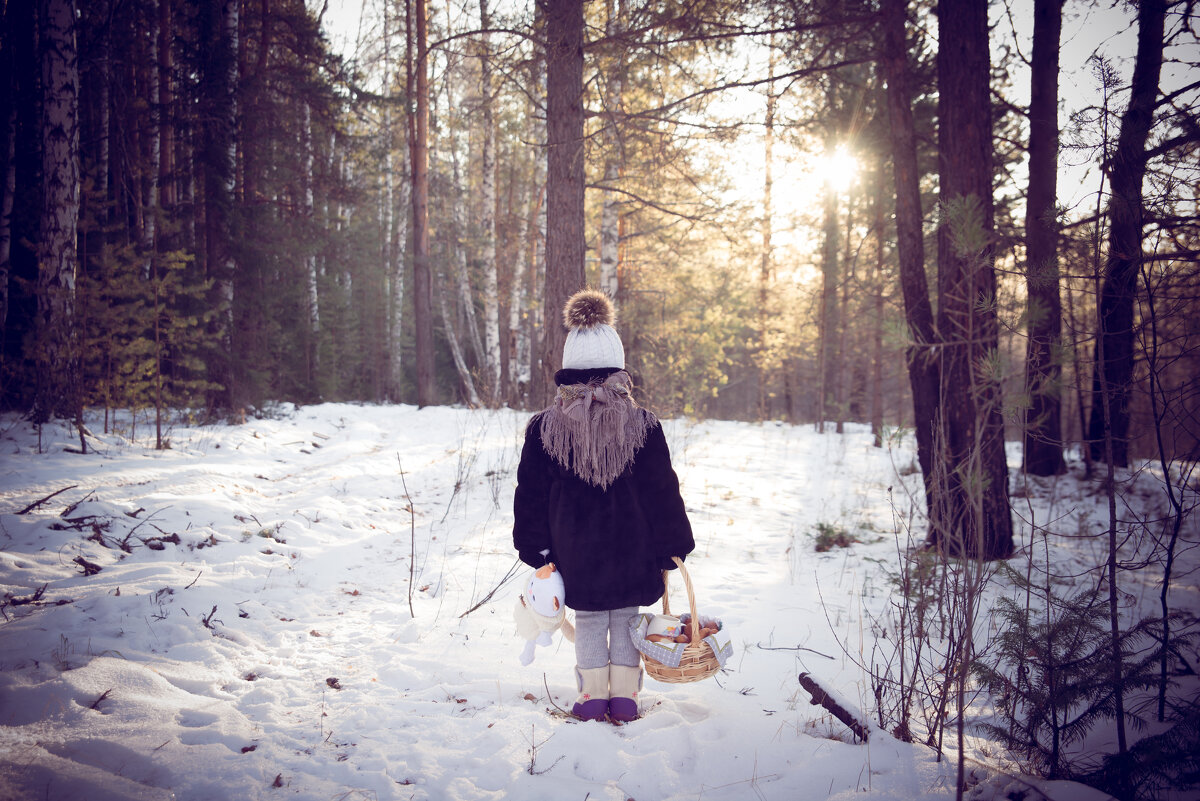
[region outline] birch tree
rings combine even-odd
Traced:
[[[618,281],[619,238],[619,198],[614,189],[620,178],[622,169],[623,151],[620,130],[625,71],[625,56],[622,38],[625,27],[625,0],[606,0],[606,39],[616,44],[610,48],[609,64],[602,77],[604,83],[600,94],[603,105],[603,128],[604,158],[599,257],[600,266],[599,287],[612,298],[618,298],[620,289]]]
[[[79,338],[75,317],[75,299],[78,256],[76,244],[80,197],[80,178],[78,108],[79,78],[76,39],[76,9],[74,0],[40,0],[39,39],[43,91],[42,134],[43,139],[41,237],[37,247],[37,385],[32,417],[38,424],[55,417],[80,419]]]
[[[531,176],[522,202],[518,200],[517,207],[523,211],[510,289],[509,354],[509,396],[520,409],[528,405],[533,366],[532,339],[539,330],[540,296],[536,290],[541,285],[539,270],[544,254],[545,228],[545,180],[546,158],[533,158]],[[543,59],[534,57],[529,62],[529,90],[526,94],[525,115],[529,130],[528,136],[536,153],[544,153],[546,131],[544,111],[545,76]],[[534,30],[541,28],[539,8]]]
[[[495,94],[492,75],[490,20],[487,0],[479,0],[481,33],[479,42],[480,62],[480,84],[482,140],[481,169],[481,208],[480,221],[483,281],[484,331],[486,393],[492,406],[500,402],[501,355],[500,350],[499,295],[497,271],[496,216],[497,206],[496,179],[496,132],[494,114]]]

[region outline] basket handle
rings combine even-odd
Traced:
[[[690,576],[681,558],[673,555],[672,559],[676,564],[683,578],[688,598],[691,615],[689,626],[691,642],[695,642],[699,632],[699,621],[694,592]],[[669,571],[664,569],[663,573],[664,590],[662,598],[664,615],[670,615],[669,598]]]

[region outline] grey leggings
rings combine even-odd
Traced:
[[[634,667],[640,665],[640,654],[634,647],[628,631],[628,620],[639,612],[637,606],[604,611],[575,611],[576,640],[575,645],[577,666],[582,669],[598,668],[613,664]]]

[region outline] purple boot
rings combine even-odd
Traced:
[[[625,666],[613,664],[609,666],[609,684],[611,696],[608,703],[609,716],[614,722],[630,722],[638,719],[637,695],[642,686],[642,671],[640,666]]]
[[[577,680],[580,694],[571,710],[573,715],[582,720],[605,720],[609,710],[609,666],[598,668],[576,668]]]

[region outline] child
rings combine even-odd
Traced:
[[[565,584],[565,604],[576,611],[576,672],[580,694],[571,712],[584,720],[632,721],[638,718],[636,699],[642,680],[639,655],[626,628],[640,606],[656,603],[663,594],[662,570],[675,568],[671,556],[685,557],[695,545],[661,425],[654,415],[634,404],[621,341],[613,326],[614,314],[609,298],[600,292],[585,289],[570,297],[563,312],[568,331],[561,368],[554,377],[558,388],[554,403],[529,421],[517,476],[513,539],[521,560],[534,568],[553,561]]]

